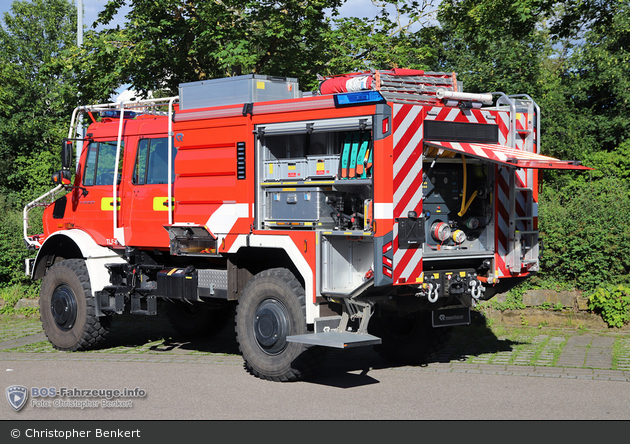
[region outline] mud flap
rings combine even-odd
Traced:
[[[453,308],[438,309],[432,312],[432,321],[433,327],[440,327],[464,325],[468,325],[471,323],[470,308],[468,307],[457,307]]]

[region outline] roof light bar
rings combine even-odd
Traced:
[[[360,92],[346,93],[334,95],[334,100],[336,107],[357,106],[370,104],[385,103],[386,101],[384,97],[377,91],[362,91]]]
[[[99,112],[99,113],[102,118],[119,118],[120,116],[120,110],[104,110]],[[135,112],[126,110],[125,112],[124,110],[124,118],[129,118],[133,119],[138,115]]]

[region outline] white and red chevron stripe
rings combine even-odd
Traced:
[[[496,187],[495,217],[497,227],[496,236],[496,270],[498,273],[498,277],[510,276],[515,271],[520,272],[520,270],[509,270],[506,261],[510,239],[509,214],[509,178],[510,170],[506,168],[497,168],[494,174],[497,174]],[[524,217],[526,213],[527,198],[526,193],[517,191],[515,194],[515,211],[516,217]],[[515,184],[516,188],[525,188],[526,184],[522,181],[524,176],[517,171],[515,174]],[[522,231],[527,229],[526,222],[517,220],[516,223],[516,230]]]
[[[423,179],[422,174],[423,148],[422,143],[424,110],[423,106],[395,104],[393,111],[393,142],[394,146],[393,163],[393,195],[394,218],[406,217],[411,210],[421,215],[422,207],[422,187]],[[398,225],[394,224],[393,234],[394,284],[419,281],[422,274],[422,247],[402,249],[398,249]]]
[[[569,161],[563,161],[558,159],[504,146],[497,144],[475,143],[434,141],[424,141],[424,144],[457,152],[481,159],[515,168],[538,168],[561,169],[574,169],[583,170],[587,168]]]

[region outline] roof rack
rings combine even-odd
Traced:
[[[391,70],[376,70],[338,75],[337,76],[321,77],[320,93],[325,94],[333,92],[351,92],[369,89],[379,91],[388,101],[419,104],[441,104],[442,100],[438,96],[438,91],[458,92],[458,85],[455,73],[439,72],[405,69],[393,69]],[[322,86],[326,81],[331,81],[332,88],[328,87],[322,91]],[[363,81],[356,82],[360,78],[366,79]]]

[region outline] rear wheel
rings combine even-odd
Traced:
[[[283,267],[264,271],[253,277],[243,291],[236,309],[236,332],[239,348],[243,356],[247,370],[255,376],[274,381],[295,381],[311,373],[320,362],[322,354],[321,349],[287,341],[287,336],[307,333],[305,313],[305,300],[304,289],[292,273]]]
[[[434,328],[431,323],[431,311],[419,311],[401,316],[394,312],[384,310],[380,310],[371,317],[369,329],[371,333],[381,338],[383,342],[374,349],[384,358],[392,361],[409,364],[423,364],[436,357],[447,345],[452,333],[452,327],[442,327]]]
[[[179,301],[175,301],[167,304],[166,309],[167,316],[171,324],[177,332],[184,336],[194,338],[194,337],[207,338],[214,336],[222,331],[228,324],[232,311],[231,307],[212,308],[206,307],[200,304],[192,304]]]
[[[91,291],[91,287],[86,264],[83,259],[68,259],[53,265],[44,276],[40,292],[40,317],[44,331],[52,345],[57,349],[68,351],[78,351],[91,349],[104,340],[109,330],[110,318],[96,316],[95,302]]]

